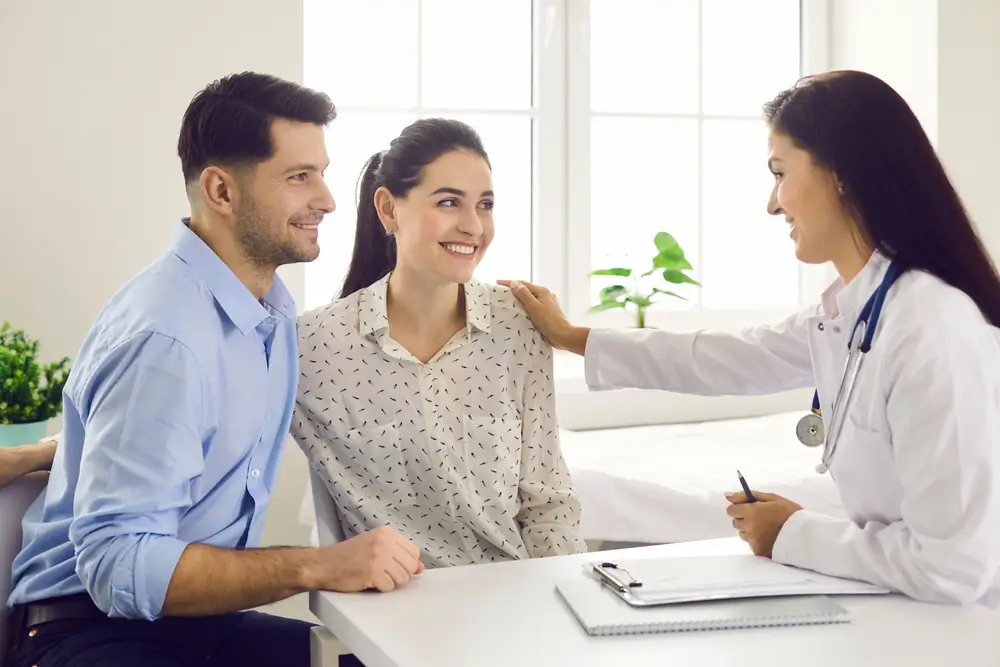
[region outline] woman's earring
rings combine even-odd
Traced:
[[[845,193],[844,188],[842,183],[838,182],[837,190],[839,195],[843,196]]]

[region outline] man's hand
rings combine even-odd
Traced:
[[[771,557],[774,544],[783,526],[790,516],[803,508],[799,505],[778,495],[752,491],[758,502],[750,503],[743,492],[727,494],[727,500],[731,503],[727,509],[727,513],[732,519],[732,524],[739,534],[740,538],[749,544],[753,553],[758,556]]]
[[[547,288],[516,280],[500,280],[499,284],[509,287],[514,295],[524,307],[534,325],[553,347],[584,355],[589,329],[573,326],[563,313],[556,297]]]
[[[352,592],[375,589],[385,593],[406,584],[411,577],[422,572],[425,566],[419,561],[420,551],[415,544],[389,527],[380,527],[341,542],[322,548],[320,569],[317,588],[341,592]]]

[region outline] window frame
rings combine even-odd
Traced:
[[[534,191],[533,280],[553,290],[571,319],[585,325],[603,327],[632,327],[631,315],[621,310],[587,313],[590,302],[590,147],[589,0],[535,0],[534,58],[535,156],[533,187]],[[733,330],[756,323],[774,322],[815,301],[834,278],[832,267],[799,265],[799,302],[795,307],[776,310],[716,310],[666,311],[653,308],[648,311],[647,326],[677,330],[708,328]],[[800,0],[801,75],[828,70],[831,61],[830,0]]]

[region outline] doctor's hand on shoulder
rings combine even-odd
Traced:
[[[360,534],[348,539],[319,549],[321,556],[313,569],[311,590],[327,590],[341,592],[358,592],[368,590],[388,592],[407,584],[412,577],[423,572],[424,567],[420,559],[420,549],[411,541],[390,527],[384,526]]]
[[[500,280],[499,284],[509,287],[513,294],[524,307],[533,324],[543,335],[553,347],[583,355],[590,329],[573,325],[564,314],[555,295],[547,288],[523,281],[511,280]]]
[[[727,493],[726,497],[730,504],[727,508],[727,513],[732,519],[733,526],[738,532],[740,538],[749,544],[754,555],[771,558],[774,545],[783,526],[792,515],[803,508],[799,505],[779,495],[753,491],[755,502],[749,502],[744,492]]]

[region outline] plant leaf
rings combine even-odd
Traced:
[[[600,291],[600,295],[599,297],[602,302],[616,300],[627,293],[627,288],[622,285],[613,285],[604,288]]]
[[[653,302],[649,298],[640,296],[626,296],[626,301],[636,304],[636,305],[644,308],[653,305]]]
[[[627,277],[631,277],[632,270],[628,268],[612,268],[610,269],[599,269],[590,272],[589,276],[606,276]]]
[[[682,271],[674,269],[666,269],[663,273],[663,278],[668,282],[675,284],[686,284],[684,283],[700,286],[699,282],[683,273]]]
[[[626,304],[624,301],[606,301],[589,308],[589,312],[598,312],[618,308],[624,308]]]
[[[657,268],[683,270],[691,270],[693,267],[686,258],[682,249],[678,248],[662,252],[653,258],[653,266]]]
[[[661,294],[666,295],[688,301],[690,300],[683,296],[672,291],[660,289],[661,288],[654,288],[653,291],[656,294]]]
[[[66,358],[45,365],[38,361],[39,342],[31,338],[23,331],[12,329],[8,322],[0,326],[0,424],[7,425],[46,421],[60,414],[62,408],[61,395],[70,371],[70,360]]]
[[[654,243],[658,251],[662,253],[670,249],[679,248],[679,244],[673,236],[666,232],[659,232],[654,237]]]

